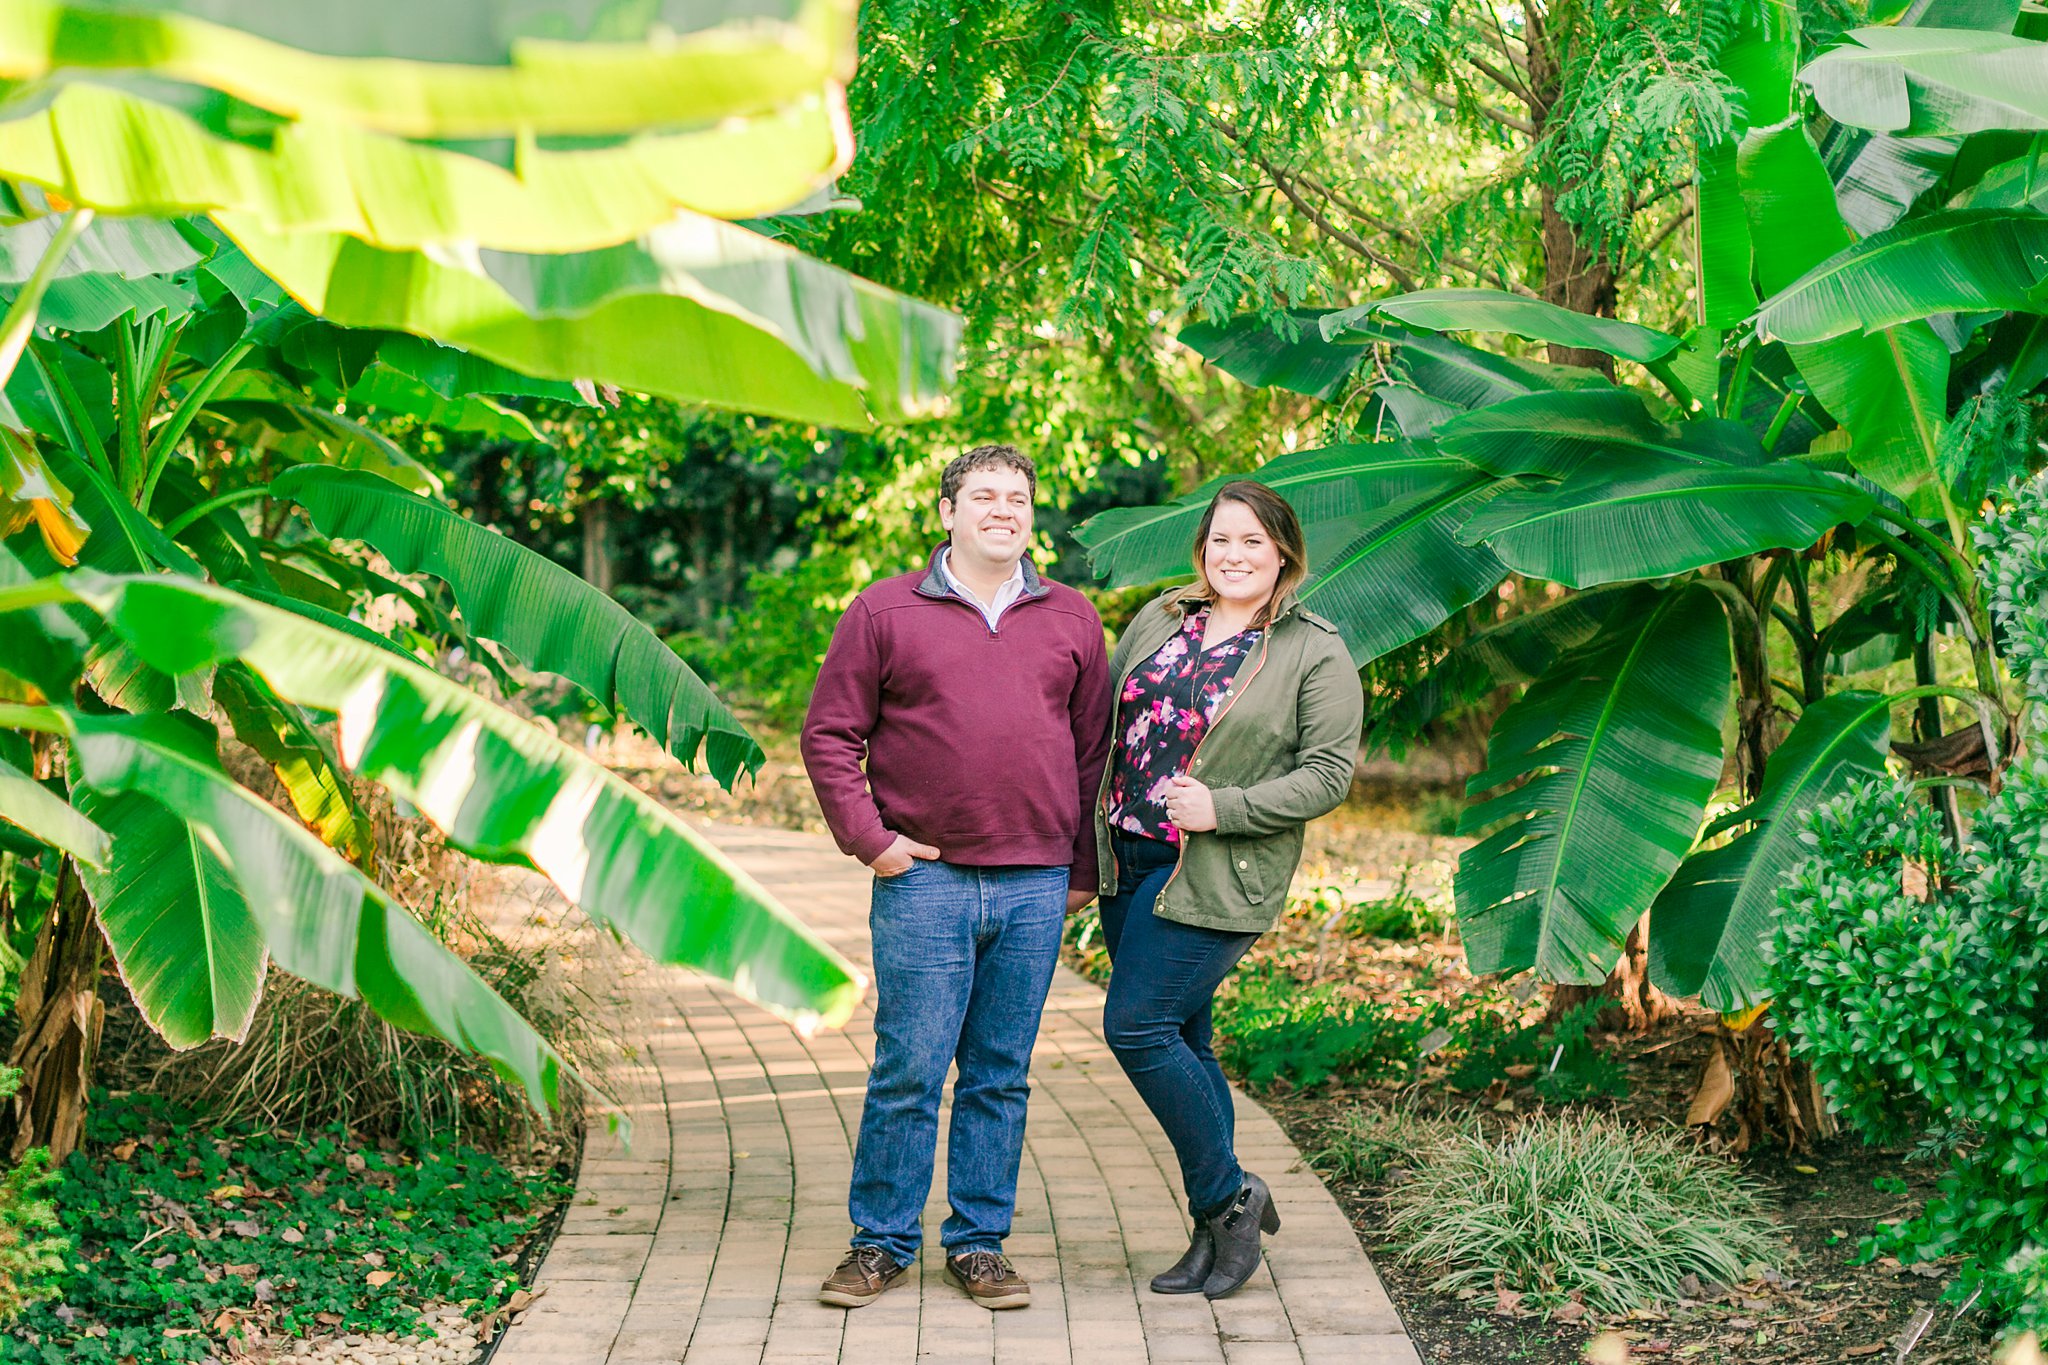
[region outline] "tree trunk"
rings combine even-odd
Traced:
[[[1582,314],[1614,318],[1617,310],[1617,282],[1612,260],[1604,250],[1596,251],[1587,245],[1577,228],[1557,211],[1557,188],[1546,184],[1541,191],[1541,216],[1545,269],[1542,296],[1546,301]],[[1603,351],[1552,344],[1547,349],[1551,362],[1594,369],[1612,380],[1615,374],[1615,360]]]
[[[82,1138],[89,1089],[103,1025],[103,1009],[96,993],[102,962],[102,935],[74,867],[66,860],[51,908],[40,930],[32,957],[24,970],[16,1009],[23,1023],[7,1064],[24,1072],[20,1088],[0,1113],[0,1138],[9,1162],[18,1162],[31,1147],[47,1147],[56,1163],[70,1155]]]
[[[1597,1027],[1612,1033],[1642,1033],[1678,1012],[1676,1003],[1650,983],[1647,966],[1647,915],[1631,929],[1617,965],[1603,984],[1596,986],[1562,984],[1555,987],[1546,1011],[1545,1022],[1552,1022],[1587,1001],[1598,998],[1607,1002],[1600,1014]]]
[[[609,595],[613,590],[613,566],[609,536],[609,503],[601,498],[584,503],[578,513],[582,534],[582,577],[594,587]]]

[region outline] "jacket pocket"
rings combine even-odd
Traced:
[[[1225,843],[1225,850],[1238,885],[1248,903],[1258,905],[1263,903],[1266,892],[1263,861],[1255,841],[1232,840]]]

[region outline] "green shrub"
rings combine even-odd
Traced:
[[[1392,891],[1386,898],[1359,902],[1348,907],[1341,922],[1343,930],[1349,936],[1405,941],[1443,933],[1448,923],[1442,910],[1409,886],[1410,868],[1403,867]]]
[[[57,1233],[59,1218],[48,1194],[58,1177],[51,1171],[48,1149],[29,1149],[20,1163],[0,1178],[0,1323],[15,1319],[30,1305],[56,1295],[69,1242]],[[17,1094],[24,1075],[19,1068],[0,1067],[0,1101]]]
[[[1412,807],[1411,818],[1414,829],[1421,834],[1443,837],[1456,835],[1467,803],[1463,797],[1452,791],[1430,791],[1419,797]]]
[[[1378,1184],[1395,1167],[1413,1169],[1422,1165],[1459,1130],[1444,1119],[1419,1114],[1409,1105],[1385,1108],[1362,1106],[1345,1110],[1321,1135],[1321,1146],[1308,1157],[1311,1167],[1353,1183]]]
[[[1389,1228],[1405,1261],[1442,1268],[1434,1290],[1505,1287],[1527,1295],[1535,1306],[1554,1305],[1575,1294],[1595,1312],[1615,1314],[1676,1296],[1686,1275],[1732,1284],[1753,1277],[1752,1265],[1771,1262],[1782,1248],[1750,1185],[1728,1163],[1702,1154],[1683,1131],[1650,1132],[1584,1113],[1529,1119],[1499,1142],[1470,1133],[1452,1135],[1389,1198]]]
[[[2048,483],[2017,489],[2010,510],[1987,521],[1983,572],[2015,676],[2021,678],[2037,712],[2028,747],[1978,814],[1968,849],[1951,844],[1925,800],[1903,784],[1872,783],[1815,810],[1805,836],[1810,851],[1783,891],[1772,946],[1772,988],[1797,1053],[1808,1060],[1843,1121],[1873,1141],[1898,1142],[1931,1125],[1950,1166],[1920,1215],[1882,1230],[1866,1247],[1912,1261],[1959,1255],[1963,1267],[1947,1292],[1959,1299],[1977,1296],[2016,1328],[2048,1328],[2048,1282],[2041,1243],[2048,1221],[2048,1142],[2040,1127],[2048,1106],[2048,737],[2038,720],[2048,696]]]
[[[1279,964],[1269,962],[1241,973],[1217,999],[1215,1010],[1218,1059],[1252,1088],[1263,1088],[1281,1080],[1297,1088],[1315,1087],[1331,1079],[1366,1082],[1403,1076],[1412,1070],[1426,1023],[1375,1002],[1347,998],[1331,983],[1302,987]]]

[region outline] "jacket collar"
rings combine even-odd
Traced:
[[[914,589],[919,595],[935,599],[943,599],[951,595],[945,571],[941,566],[941,557],[949,546],[944,541],[931,552],[926,572]],[[1031,558],[1027,553],[1020,561],[1024,585],[1019,600],[1034,599],[1046,596],[1050,590],[1036,570]]]
[[[1208,604],[1200,595],[1198,585],[1190,584],[1169,591],[1165,596],[1168,607],[1185,615]],[[1293,614],[1301,606],[1297,594],[1291,592],[1280,600],[1269,625],[1277,625]]]

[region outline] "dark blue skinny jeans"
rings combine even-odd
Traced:
[[[1192,1213],[1199,1219],[1220,1211],[1239,1193],[1244,1177],[1234,1153],[1234,1106],[1227,1082],[1212,1050],[1212,1000],[1217,987],[1259,936],[1182,924],[1156,917],[1152,907],[1176,865],[1177,847],[1162,841],[1119,835],[1114,840],[1119,892],[1100,903],[1101,926],[1113,967],[1104,1016],[1105,1037],[1113,1053],[1175,1148]]]

